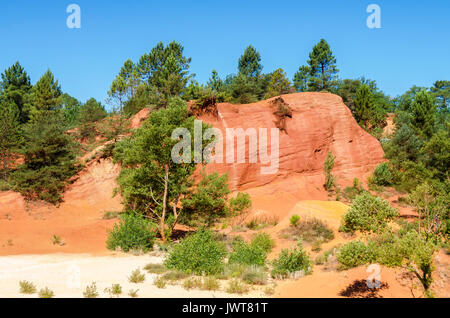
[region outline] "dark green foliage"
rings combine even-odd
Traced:
[[[411,123],[414,128],[419,135],[429,138],[434,133],[435,117],[436,107],[432,96],[424,90],[422,90],[416,94],[410,108],[411,116]]]
[[[387,224],[391,220],[398,215],[398,211],[391,207],[387,201],[379,197],[374,196],[367,192],[365,192],[355,198],[349,211],[345,214],[340,231],[354,233],[355,231],[380,233],[386,230]]]
[[[309,89],[313,91],[331,90],[335,87],[338,70],[336,66],[336,59],[333,54],[330,48],[328,43],[323,39],[318,43],[314,46],[312,51],[309,55],[309,60],[307,61],[309,65],[309,81],[308,85]]]
[[[66,126],[69,129],[73,128],[77,126],[79,122],[80,111],[81,105],[80,101],[66,93],[65,92],[62,96],[62,104],[63,110]]]
[[[300,66],[298,71],[294,74],[293,82],[294,86],[298,93],[299,92],[305,92],[309,90],[308,85],[310,77],[310,68],[307,66],[302,65],[304,66]]]
[[[101,120],[107,116],[107,113],[103,105],[97,101],[93,98],[90,98],[85,104],[80,107],[79,112],[79,120],[80,124],[79,129],[79,137],[81,140],[88,139],[92,139],[98,132],[96,126],[96,122]]]
[[[375,168],[373,175],[370,181],[377,185],[382,186],[387,186],[391,185],[393,181],[393,177],[389,166],[387,163],[382,163]]]
[[[21,139],[19,123],[20,114],[18,109],[14,103],[5,101],[0,104],[0,168],[1,174],[0,178],[6,181],[8,176],[8,172],[15,157],[14,151],[16,151],[20,143],[20,139]]]
[[[214,237],[211,231],[205,229],[201,229],[196,233],[184,239],[178,244],[174,246],[164,264],[167,268],[179,270],[188,273],[200,274],[204,273],[208,275],[222,273],[224,266],[224,258],[226,254],[225,246],[221,243],[214,240]]]
[[[283,249],[277,259],[273,260],[273,268],[271,273],[272,277],[277,277],[286,278],[298,271],[303,271],[305,275],[312,273],[312,267],[313,263],[308,254],[304,251],[302,246],[291,249]]]
[[[252,206],[252,202],[249,194],[241,192],[238,192],[236,196],[237,197],[230,198],[228,202],[229,206],[229,214],[232,216],[240,215],[239,214],[248,212]]]
[[[354,111],[355,115],[355,119],[362,125],[366,127],[369,121],[374,115],[374,110],[375,108],[373,96],[368,86],[366,85],[361,85],[356,94],[354,102],[355,109]]]
[[[207,83],[207,87],[208,87],[214,91],[218,92],[222,92],[223,88],[223,82],[219,76],[216,70],[213,70],[210,78]]]
[[[22,124],[26,123],[29,118],[31,107],[31,100],[32,87],[29,76],[20,64],[17,62],[7,69],[1,74],[0,89],[0,104],[7,105],[16,109],[18,113],[18,122]]]
[[[65,134],[62,114],[58,112],[49,112],[44,116],[38,116],[30,123],[24,127],[24,144],[21,153],[24,157],[24,164],[18,167],[17,171],[11,174],[11,181],[14,189],[22,194],[28,199],[38,199],[47,201],[51,203],[59,203],[62,199],[61,194],[63,191],[68,179],[76,173],[74,150],[74,144],[72,138]]]
[[[197,185],[194,190],[189,193],[182,201],[183,211],[183,219],[193,219],[200,224],[206,224],[211,225],[219,218],[227,215],[229,211],[227,204],[227,198],[230,192],[228,185],[228,176],[225,174],[220,176],[217,172],[207,175],[203,172],[201,181]]]
[[[121,219],[119,224],[115,224],[113,229],[109,232],[106,244],[108,249],[115,250],[118,248],[125,252],[133,250],[146,252],[153,249],[156,236],[156,226],[151,222],[140,215],[131,213],[127,214],[121,214],[119,219]]]
[[[450,103],[450,81],[442,80],[440,80],[435,82],[431,88],[431,91],[433,95],[436,99],[438,103],[439,110],[442,112],[448,112],[448,110]]]
[[[61,108],[63,100],[62,97],[62,92],[59,84],[57,80],[55,80],[53,73],[48,69],[44,74],[34,86],[33,89],[32,101],[33,105],[31,112],[32,119],[35,119],[41,115],[46,117],[51,112],[62,109]]]
[[[238,64],[238,69],[240,74],[242,74],[248,78],[257,78],[261,73],[263,67],[261,64],[261,57],[258,51],[250,44],[245,50],[243,54],[239,59]]]
[[[435,134],[426,142],[420,152],[425,156],[424,160],[427,168],[431,170],[436,178],[442,181],[449,177],[450,159],[450,124],[447,130],[440,130]]]

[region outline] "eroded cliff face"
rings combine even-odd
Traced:
[[[206,168],[208,172],[216,171],[228,173],[231,186],[236,190],[244,190],[280,182],[289,187],[284,180],[292,178],[309,178],[312,187],[321,187],[324,181],[323,164],[329,151],[336,155],[335,165],[332,173],[336,175],[338,183],[343,186],[351,184],[353,178],[357,177],[361,181],[365,181],[376,165],[383,161],[384,154],[380,144],[377,140],[358,126],[351,113],[339,96],[327,93],[295,93],[281,96],[292,112],[292,116],[285,119],[286,131],[280,131],[279,138],[279,167],[277,172],[273,174],[261,174],[261,167],[268,165],[249,163],[249,138],[245,138],[246,163],[224,164],[210,163]],[[276,128],[277,118],[271,100],[243,105],[234,105],[226,103],[218,104],[219,116],[216,118],[210,115],[200,117],[205,121],[220,129],[225,139],[226,133],[226,128],[241,128],[245,130],[249,128]],[[238,150],[237,142],[235,142],[235,155]],[[267,146],[270,153],[270,140]],[[297,182],[293,181],[292,186],[296,186]],[[224,154],[227,148],[224,144]]]

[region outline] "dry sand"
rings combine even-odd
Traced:
[[[228,286],[228,282],[221,281],[221,291],[214,292],[197,290],[186,290],[180,285],[167,285],[162,289],[156,287],[153,282],[157,275],[148,273],[142,269],[147,263],[161,263],[163,259],[159,257],[146,255],[140,256],[123,255],[99,256],[92,256],[85,254],[48,254],[44,255],[25,255],[0,257],[0,298],[12,298],[19,297],[36,298],[38,294],[26,295],[20,293],[19,282],[23,280],[31,282],[36,286],[38,291],[42,288],[47,287],[55,293],[55,297],[72,298],[83,297],[83,292],[88,285],[95,282],[99,293],[99,297],[111,297],[104,289],[119,283],[122,287],[122,297],[128,297],[129,290],[138,290],[138,296],[148,298],[188,298],[203,297],[208,298],[215,297],[219,298],[234,297],[241,297],[238,295],[232,295],[222,291]],[[129,274],[137,268],[141,268],[141,272],[146,273],[146,277],[143,283],[135,284],[128,281]],[[262,291],[254,290],[242,297],[263,297]]]

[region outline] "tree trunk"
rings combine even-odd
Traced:
[[[161,237],[164,243],[166,240],[165,235],[164,230],[165,232],[165,220],[167,204],[168,186],[168,167],[166,164],[165,168],[164,185],[163,205],[162,216],[160,222],[160,231]]]

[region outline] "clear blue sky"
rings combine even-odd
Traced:
[[[64,91],[83,101],[93,97],[103,102],[110,84],[127,57],[136,60],[160,41],[167,42],[177,40],[185,46],[185,55],[192,57],[191,69],[200,83],[206,82],[212,69],[217,69],[221,77],[236,72],[238,58],[248,44],[253,44],[261,54],[265,73],[280,67],[283,68],[291,79],[300,65],[304,64],[313,45],[323,37],[327,40],[335,54],[341,78],[356,78],[362,76],[376,80],[380,88],[394,97],[414,85],[429,86],[436,80],[450,80],[450,0],[370,0],[287,1],[243,0],[214,1],[188,0],[153,1],[131,0],[124,1],[104,0],[11,1],[0,0],[0,72],[19,60],[35,83],[48,67],[54,72]],[[71,2],[81,6],[81,29],[68,29],[66,8]],[[368,29],[366,8],[371,2],[381,6],[381,29]]]

